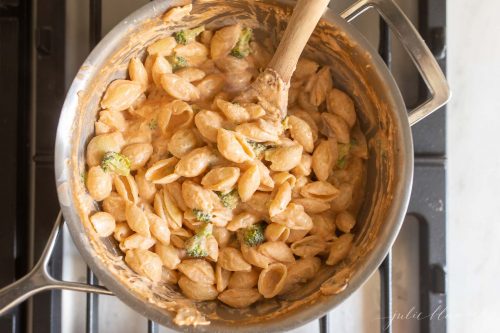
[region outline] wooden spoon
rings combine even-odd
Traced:
[[[249,89],[235,99],[236,102],[258,102],[266,109],[267,117],[271,120],[282,120],[287,114],[288,93],[290,80],[295,69],[300,56],[316,26],[330,1],[331,0],[299,0],[294,9],[293,13],[278,47],[272,59],[265,70],[260,73]]]

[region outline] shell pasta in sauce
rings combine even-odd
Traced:
[[[322,265],[336,265],[348,256],[353,243],[357,209],[353,197],[364,190],[364,166],[368,153],[365,139],[357,120],[354,102],[348,94],[335,86],[329,68],[305,57],[300,60],[290,85],[287,117],[277,121],[266,103],[234,101],[253,81],[270,60],[271,54],[256,40],[250,28],[235,24],[211,31],[202,26],[181,31],[157,40],[148,46],[144,59],[131,58],[128,69],[128,79],[119,79],[110,83],[101,100],[93,138],[89,141],[86,152],[87,172],[85,180],[89,195],[101,205],[102,211],[91,214],[90,221],[99,237],[113,236],[124,253],[125,261],[132,270],[156,283],[176,285],[185,296],[196,301],[218,300],[231,307],[244,308],[262,300],[287,294],[314,277]]]

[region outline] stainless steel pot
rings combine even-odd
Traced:
[[[61,220],[59,216],[44,256],[29,275],[0,291],[0,314],[38,291],[58,288],[110,294],[110,291],[139,313],[163,325],[185,331],[228,332],[283,331],[302,325],[325,314],[343,301],[365,282],[381,263],[396,238],[406,212],[413,177],[413,150],[410,126],[436,110],[448,101],[450,94],[444,75],[423,40],[396,4],[390,0],[360,0],[339,16],[328,9],[305,51],[309,56],[331,66],[335,84],[350,92],[355,100],[358,116],[369,143],[368,171],[366,180],[367,192],[362,204],[359,216],[354,249],[341,267],[325,267],[305,288],[283,300],[266,301],[257,307],[246,310],[233,310],[213,302],[199,304],[197,308],[211,320],[211,326],[175,326],[171,312],[165,310],[173,305],[167,301],[185,302],[180,294],[166,288],[152,286],[129,270],[120,258],[120,252],[114,240],[97,238],[90,227],[87,215],[95,206],[86,193],[80,175],[85,167],[84,155],[86,144],[92,133],[100,97],[110,80],[125,76],[129,57],[142,54],[145,44],[184,26],[194,26],[202,23],[214,27],[241,20],[249,25],[267,30],[276,42],[279,31],[283,31],[293,2],[282,0],[243,1],[231,0],[194,0],[193,16],[178,26],[165,26],[158,17],[170,7],[180,5],[186,1],[163,0],[149,3],[126,18],[111,31],[92,52],[81,68],[67,95],[60,118],[56,142],[55,164],[57,187],[61,209],[74,241],[82,256],[102,283],[109,289],[55,280],[47,272],[46,266]],[[430,91],[430,98],[423,104],[412,110],[407,110],[395,81],[377,53],[349,23],[369,8],[375,8],[387,22],[414,62]]]

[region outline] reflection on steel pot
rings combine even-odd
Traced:
[[[184,27],[192,27],[204,24],[209,28],[215,28],[238,21],[255,28],[257,35],[267,33],[277,45],[277,35],[286,28],[286,20],[292,9],[293,2],[282,0],[245,1],[241,0],[194,0],[192,15],[181,22],[165,24],[160,17],[170,7],[182,5],[185,1],[163,0],[149,3],[125,19],[106,36],[92,52],[79,71],[68,93],[61,115],[57,134],[55,164],[57,186],[61,208],[75,243],[83,257],[102,283],[124,302],[141,314],[163,325],[186,331],[250,332],[259,331],[271,332],[292,329],[321,316],[342,302],[366,281],[377,268],[394,242],[405,215],[410,193],[413,174],[413,151],[410,126],[442,106],[450,98],[447,83],[433,56],[407,18],[392,0],[360,0],[340,15],[327,11],[304,51],[306,56],[331,67],[335,85],[352,94],[362,129],[368,138],[369,156],[367,165],[366,194],[362,201],[353,249],[341,267],[323,267],[314,279],[303,288],[289,295],[284,299],[261,301],[259,305],[245,309],[231,309],[217,302],[194,303],[184,298],[178,291],[167,286],[151,285],[150,281],[135,274],[124,263],[121,252],[113,239],[100,239],[91,226],[87,214],[96,208],[86,192],[80,176],[85,167],[85,147],[94,130],[94,121],[99,110],[99,101],[109,82],[126,76],[126,68],[131,57],[143,55],[145,46],[151,42]],[[401,41],[423,77],[430,91],[431,99],[408,113],[394,79],[378,55],[348,22],[370,7],[377,9]],[[17,293],[7,288],[1,290],[0,313],[22,299],[40,290],[55,288],[67,288],[86,291],[105,292],[97,288],[87,289],[79,285],[60,284],[43,274],[35,274],[16,285]],[[178,326],[173,322],[190,321],[204,324],[210,321],[210,326]],[[27,292],[24,296],[19,292],[24,286]],[[45,261],[40,266],[44,273]]]

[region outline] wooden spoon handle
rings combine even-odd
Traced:
[[[311,35],[330,1],[331,0],[299,0],[294,9],[293,13],[278,47],[271,61],[268,66],[276,71],[285,82],[289,82],[295,69],[300,56]]]

